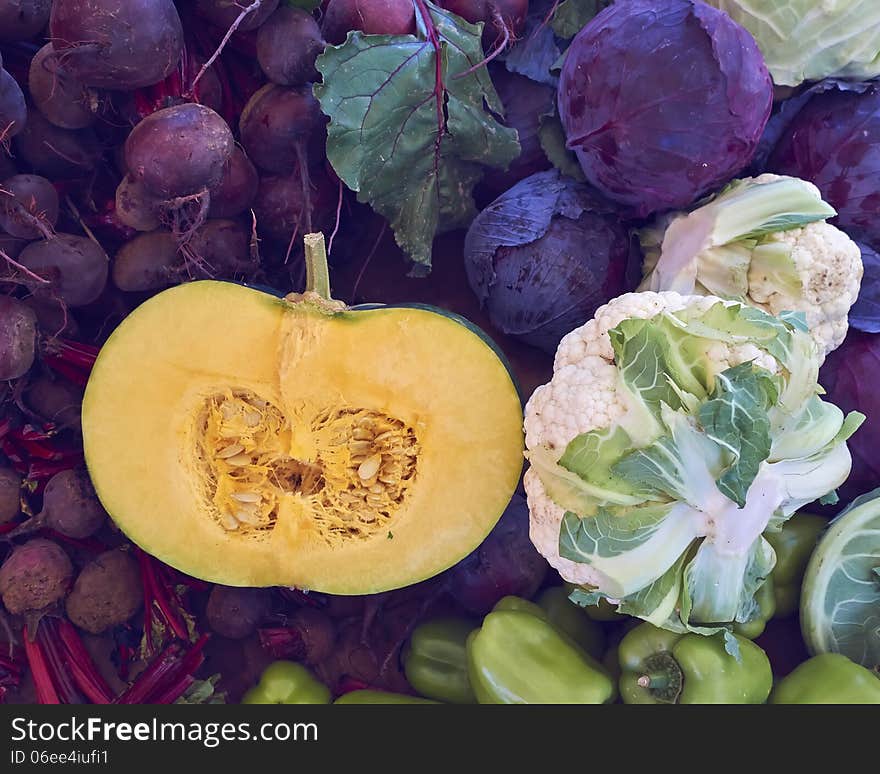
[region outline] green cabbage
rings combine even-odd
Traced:
[[[796,86],[805,81],[813,81],[831,77],[869,79],[880,75],[880,2],[875,0],[705,0],[708,4],[726,12],[755,37],[776,85]]]

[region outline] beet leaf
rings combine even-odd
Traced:
[[[487,166],[505,169],[520,153],[516,132],[505,127],[495,118],[504,112],[483,62],[480,28],[424,0],[417,0],[417,35],[366,35],[353,31],[342,46],[328,46],[316,65],[324,80],[313,89],[324,113],[329,117],[327,155],[338,176],[365,202],[390,221],[398,244],[414,262],[412,274],[423,276],[430,272],[431,244],[435,234],[468,225],[476,213],[471,193]]]

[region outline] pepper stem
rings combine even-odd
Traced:
[[[304,234],[306,274],[306,292],[313,292],[326,300],[331,300],[329,274],[325,242],[323,232]]]

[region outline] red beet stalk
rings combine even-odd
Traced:
[[[107,704],[112,703],[114,696],[106,682],[100,674],[73,626],[67,620],[60,620],[56,628],[56,633],[65,648],[65,661],[77,686],[84,695],[94,704]]]
[[[138,677],[130,687],[117,701],[122,704],[165,704],[172,703],[183,694],[193,681],[193,673],[200,667],[204,660],[203,649],[208,639],[208,635],[204,635],[188,650],[178,641],[173,642],[164,649]]]

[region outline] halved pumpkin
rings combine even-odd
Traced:
[[[339,594],[371,593],[411,584],[437,574],[473,551],[497,522],[518,483],[522,462],[521,401],[505,364],[479,332],[438,310],[407,307],[348,309],[313,296],[283,299],[236,284],[203,280],[178,286],[148,299],[115,330],[100,352],[85,393],[82,419],[87,466],[101,501],[121,530],[143,549],[191,576],[228,585],[291,586]]]

